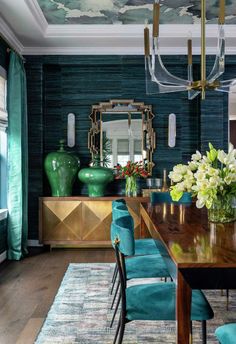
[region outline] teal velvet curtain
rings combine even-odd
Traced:
[[[8,122],[8,212],[8,259],[13,260],[20,260],[27,252],[28,222],[28,146],[27,142],[28,138],[27,127],[26,85],[26,76],[22,58],[12,51],[10,54],[10,60],[8,73],[7,92]]]

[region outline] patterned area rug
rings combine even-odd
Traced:
[[[115,322],[113,329],[109,329],[109,323],[113,314],[109,309],[111,301],[111,297],[109,293],[110,287],[110,282],[114,266],[113,264],[99,264],[70,264],[42,328],[35,343],[38,344],[55,344],[59,343],[68,344],[76,343],[85,344],[112,344],[116,326]],[[162,343],[169,344],[175,343],[175,322],[171,321],[145,322],[137,321],[127,324],[123,343],[126,344]],[[208,326],[208,344],[217,343],[214,334],[215,329],[223,323],[232,321],[236,322],[236,291],[230,291],[230,296],[229,311],[226,311],[226,297],[221,295],[221,291],[207,291],[206,295],[214,310],[215,314],[215,318],[207,322]],[[201,327],[199,323],[194,322],[193,333],[194,331],[193,342],[197,344],[201,344]],[[152,282],[157,282],[153,278]],[[144,282],[139,280],[138,283]]]

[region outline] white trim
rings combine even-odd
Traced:
[[[15,34],[1,17],[0,18],[0,30],[1,34],[3,37],[12,47],[14,49],[20,54],[22,54],[23,48],[24,48],[20,41],[18,39]]]
[[[32,14],[40,29],[42,34],[45,36],[46,31],[48,26],[48,24],[40,7],[37,1],[38,0],[25,0],[25,2],[27,5]]]
[[[1,263],[7,259],[7,251],[4,251],[4,252],[0,254],[0,263]]]
[[[40,47],[24,47],[24,54],[27,55],[115,55],[143,55],[143,25],[119,25],[115,24],[113,25],[48,25],[44,36],[45,42],[50,41],[58,42],[58,45],[53,47],[49,45]],[[193,40],[193,54],[198,56],[201,52],[200,43],[200,25],[166,25],[164,24],[160,26],[160,46],[161,54],[170,55],[186,55],[187,48],[186,47],[187,41],[186,32],[191,31]],[[236,25],[225,25],[226,47],[226,54],[236,55]],[[215,54],[217,49],[218,25],[207,25],[206,31],[207,33],[207,55]]]
[[[25,47],[23,53],[25,55],[143,55],[143,48],[135,47]],[[161,47],[161,55],[186,55],[186,47]],[[236,47],[226,47],[226,55],[236,55]],[[216,48],[210,46],[207,50],[207,55],[216,55]],[[193,55],[200,55],[201,52],[200,47],[193,49]]]
[[[9,209],[0,209],[0,221],[1,221],[7,218],[8,210]]]
[[[142,55],[143,53],[143,49],[128,47],[129,48],[119,47],[107,47],[99,46],[101,47],[96,46],[98,47],[25,47],[24,50],[24,55],[137,55],[135,54]]]
[[[45,34],[45,38],[54,37],[122,37],[139,37],[143,38],[144,25],[132,25],[134,24],[124,25],[117,24],[109,25],[87,25],[83,24],[79,25],[75,24],[69,24],[51,25],[51,24],[47,26]],[[193,39],[200,37],[201,30],[201,26],[197,24],[160,24],[160,37],[177,38],[184,38],[187,42],[187,33],[191,32]],[[212,24],[208,24],[206,27],[206,36],[212,38],[218,38],[218,25]],[[225,25],[225,36],[234,38],[236,31],[236,25]],[[150,33],[151,31],[151,25],[149,25]]]
[[[28,242],[28,246],[31,247],[43,247],[43,244],[41,244],[40,245],[39,240],[33,240],[29,239]]]
[[[4,69],[1,65],[0,68],[0,76],[3,77],[6,81],[7,77],[7,73],[6,69]]]

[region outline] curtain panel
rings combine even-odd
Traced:
[[[10,59],[7,84],[7,99],[8,121],[8,259],[13,260],[19,260],[27,254],[28,220],[28,145],[26,91],[26,75],[22,58],[13,51],[10,54]]]

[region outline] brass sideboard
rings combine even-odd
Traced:
[[[112,219],[112,200],[122,197],[117,196],[96,198],[82,197],[45,197],[39,198],[39,237],[40,243],[54,247],[111,247],[110,236],[110,226]],[[125,197],[129,210],[134,219],[135,231],[135,238],[141,238],[140,217],[140,202],[148,202],[149,197]]]

